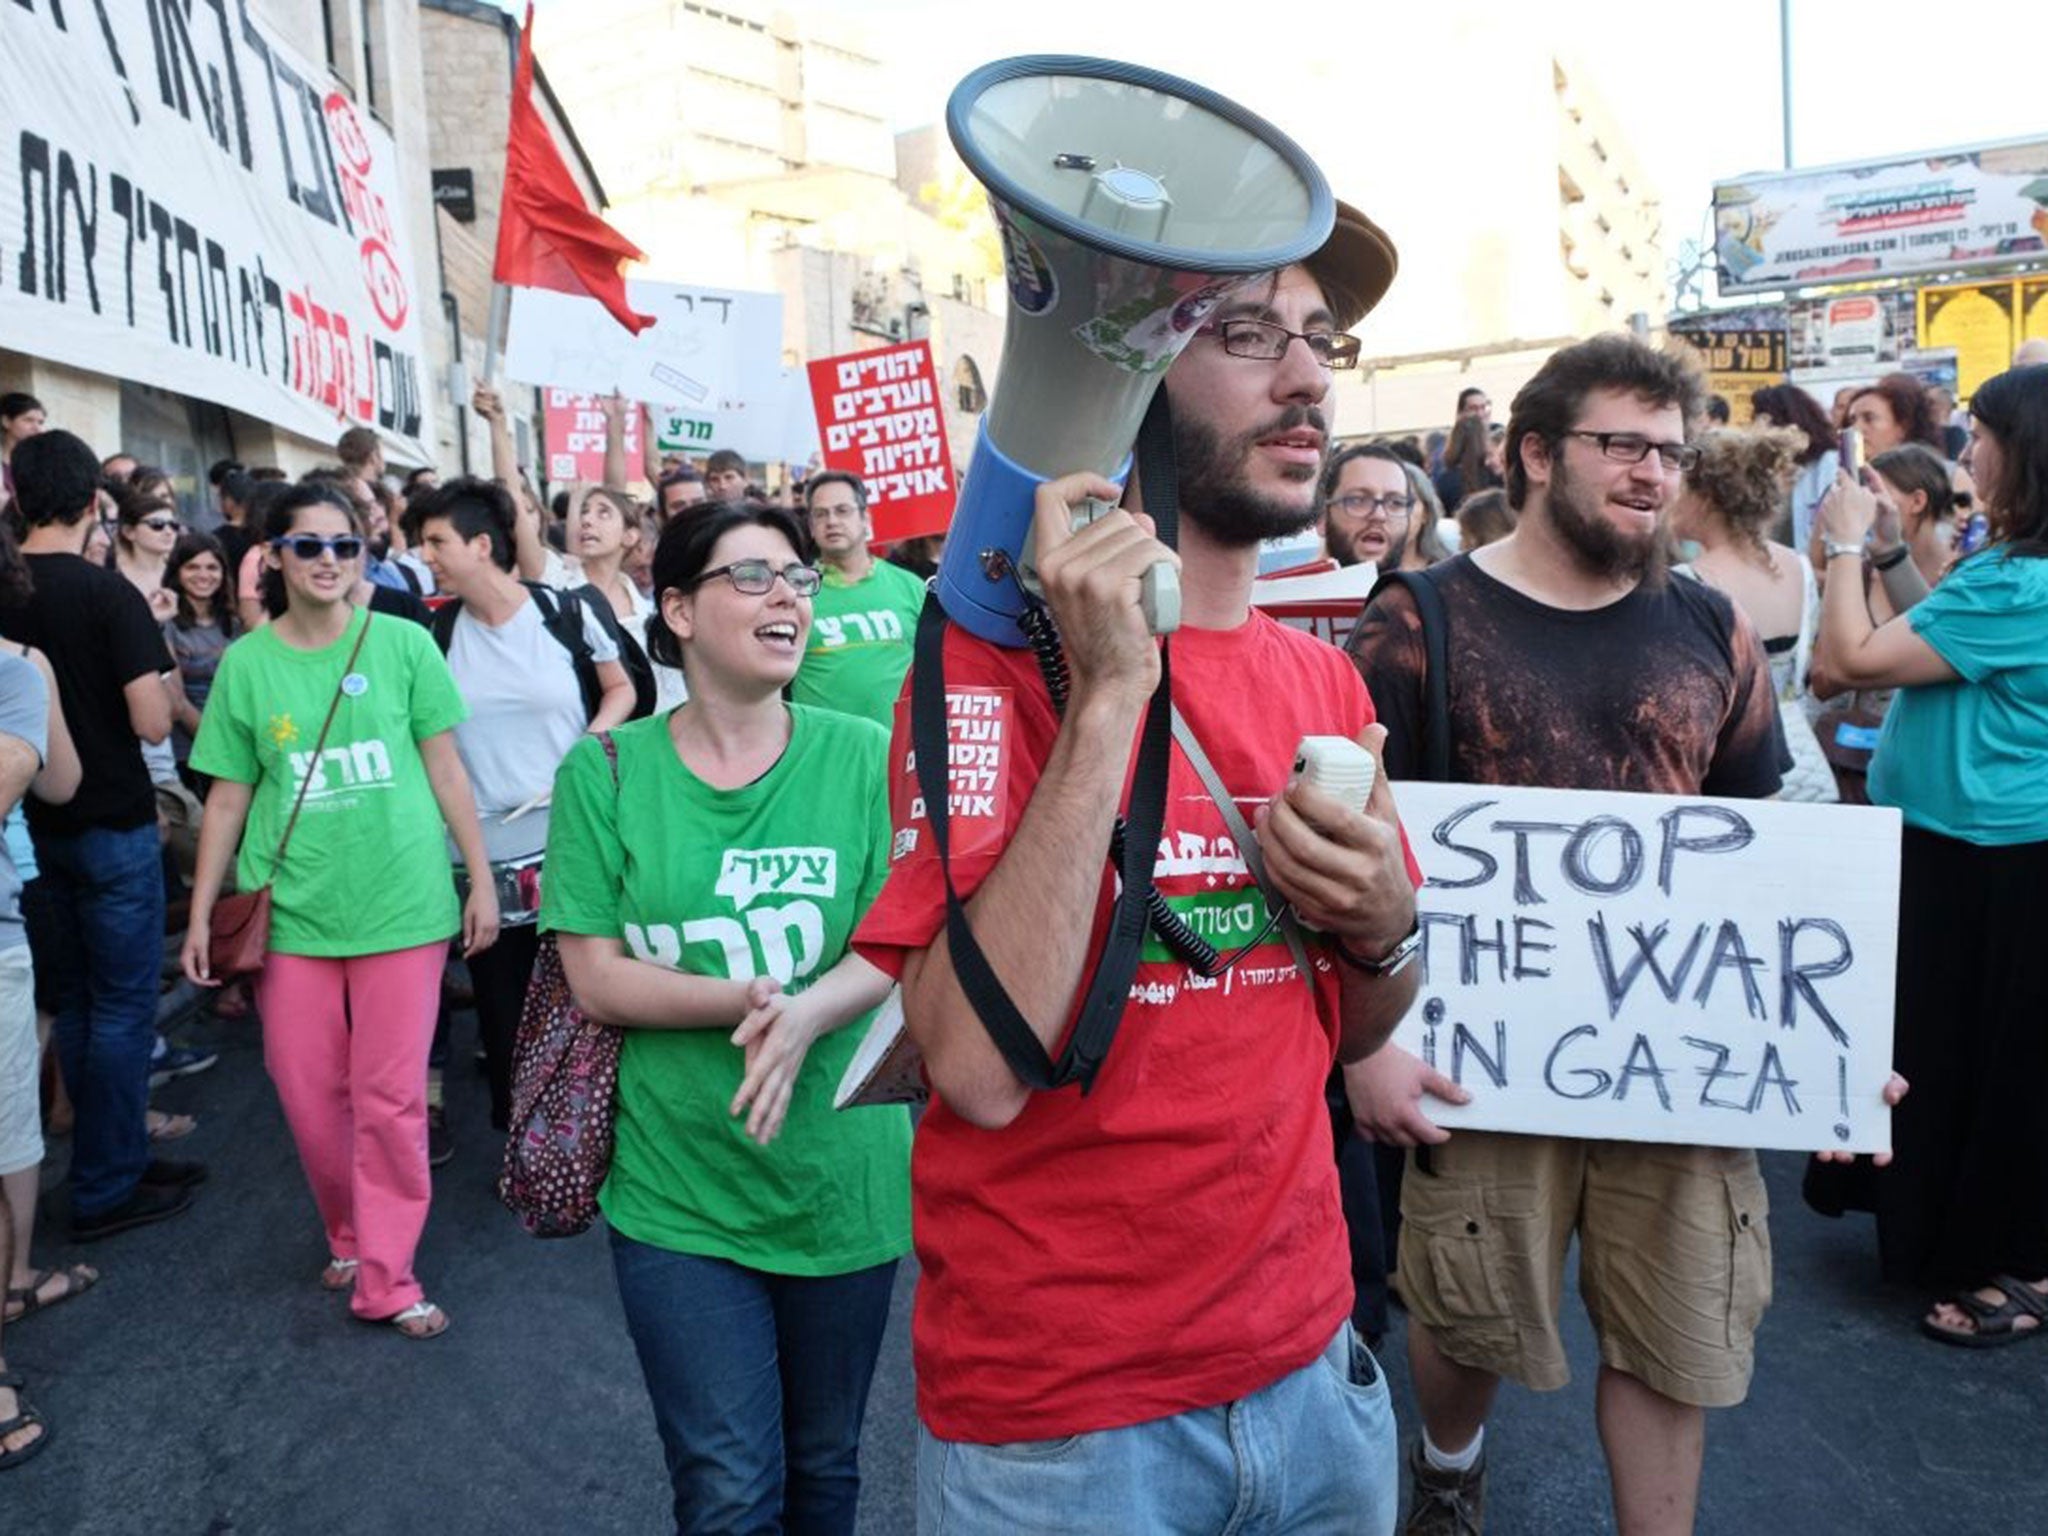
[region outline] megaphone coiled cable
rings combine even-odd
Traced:
[[[1271,911],[1263,928],[1246,943],[1226,956],[1201,937],[1170,905],[1155,885],[1148,888],[1145,898],[1148,926],[1195,973],[1205,978],[1217,978],[1268,940],[1289,908],[1285,901]],[[1028,600],[1017,619],[1033,652],[1057,714],[1063,718],[1070,690],[1070,676],[1056,622],[1045,604]],[[1114,819],[1110,847],[1111,861],[1122,862],[1127,824],[1121,813]]]

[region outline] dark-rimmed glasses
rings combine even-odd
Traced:
[[[315,562],[325,553],[331,553],[338,562],[352,561],[362,554],[363,540],[355,535],[321,536],[306,534],[279,536],[271,541],[271,548],[280,551],[288,551],[302,561]]]
[[[1400,493],[1378,495],[1362,491],[1354,491],[1330,498],[1329,506],[1348,518],[1361,520],[1377,511],[1382,512],[1390,522],[1404,518],[1412,511],[1416,499],[1412,495]]]
[[[1274,322],[1254,319],[1232,319],[1210,322],[1198,328],[1196,335],[1217,335],[1227,355],[1271,362],[1283,358],[1291,341],[1302,340],[1320,365],[1330,370],[1346,370],[1356,367],[1363,345],[1357,337],[1336,331],[1294,332]]]
[[[794,562],[778,569],[762,559],[745,559],[704,571],[691,585],[693,589],[721,576],[728,580],[735,590],[743,595],[762,596],[771,592],[775,579],[779,576],[797,597],[811,597],[821,588],[822,574],[817,568]]]
[[[153,532],[178,531],[182,525],[178,520],[166,517],[149,517],[140,520],[140,526]]]
[[[1583,438],[1595,442],[1604,457],[1614,462],[1632,465],[1639,464],[1654,450],[1663,469],[1669,472],[1689,471],[1699,463],[1700,449],[1687,444],[1654,441],[1639,433],[1603,432],[1569,428],[1564,435]]]

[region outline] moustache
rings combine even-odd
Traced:
[[[1243,440],[1248,446],[1269,438],[1306,427],[1317,432],[1327,445],[1329,435],[1326,417],[1318,407],[1306,405],[1295,405],[1287,408],[1278,418],[1244,435]]]

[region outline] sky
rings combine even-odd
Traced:
[[[1275,84],[1291,50],[1279,25],[1200,28],[1188,17],[1233,14],[1222,5],[1168,6],[1141,0],[1037,0],[1027,6],[936,0],[818,0],[815,8],[860,16],[896,65],[897,128],[940,120],[951,85],[979,63],[1017,53],[1069,51],[1150,64],[1247,100],[1313,151],[1325,133],[1385,132],[1392,146],[1400,124],[1371,118],[1372,79],[1379,66],[1437,76],[1448,93],[1459,89],[1455,57],[1419,57],[1412,36],[1419,13],[1443,9],[1444,0],[1338,0],[1294,13],[1326,39],[1321,48],[1357,55],[1356,92],[1304,100]],[[1947,8],[1917,0],[1790,0],[1794,163],[1813,166],[2048,132],[2048,29],[2039,0],[1973,0]],[[1667,255],[1702,230],[1714,179],[1783,166],[1779,0],[1711,0],[1704,4],[1653,6],[1635,0],[1487,0],[1487,9],[1511,7],[1557,46],[1581,58],[1665,202]],[[1460,146],[1443,146],[1447,174],[1465,159]],[[1937,22],[1944,13],[1967,19],[1946,33]]]

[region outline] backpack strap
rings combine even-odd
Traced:
[[[569,653],[583,697],[587,718],[594,718],[602,702],[602,686],[597,677],[596,666],[584,627],[584,601],[576,591],[563,594],[541,582],[523,582],[540,615],[544,628]]]
[[[450,651],[458,619],[464,607],[460,598],[451,598],[440,606],[432,610],[429,622],[429,627],[441,652],[445,655]]]
[[[1408,571],[1394,570],[1381,573],[1366,601],[1367,607],[1391,586],[1405,588],[1417,609],[1425,655],[1424,708],[1420,766],[1424,780],[1448,783],[1451,769],[1451,732],[1448,677],[1448,612],[1439,588],[1428,570]]]

